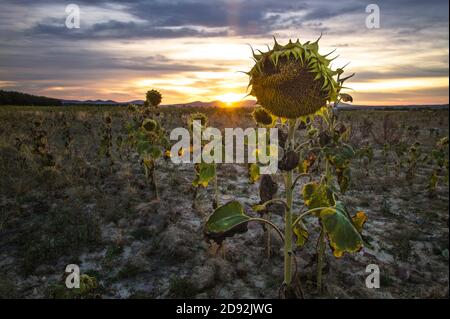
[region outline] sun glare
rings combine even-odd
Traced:
[[[228,106],[233,106],[233,104],[243,99],[243,95],[242,94],[232,93],[228,93],[224,94],[216,96],[216,99],[224,103]]]

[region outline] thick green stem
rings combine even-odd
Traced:
[[[292,281],[292,233],[293,235],[292,226],[292,215],[293,193],[292,187],[293,183],[293,174],[292,170],[285,173],[285,182],[286,198],[287,208],[285,214],[285,227],[284,260],[284,283],[288,286],[290,286]],[[294,137],[296,125],[296,120],[289,120],[288,134],[287,143],[287,148],[294,146]]]
[[[218,186],[217,171],[216,169],[216,173],[214,177],[214,197],[213,208],[216,209],[219,205],[219,199]],[[216,168],[217,170],[217,167]]]

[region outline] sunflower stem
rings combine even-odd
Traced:
[[[215,210],[218,206],[219,208],[219,200],[218,185],[217,170],[216,173],[214,177],[214,198],[213,207]]]
[[[293,172],[292,170],[285,173],[285,182],[286,198],[287,208],[285,214],[285,226],[284,259],[284,283],[289,287],[292,282],[292,218],[293,191],[292,187],[293,183]],[[288,135],[286,148],[294,147],[294,139],[296,124],[296,120],[289,120],[288,125]]]

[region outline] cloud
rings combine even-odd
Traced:
[[[363,92],[353,93],[355,104],[360,105],[399,105],[428,104],[449,104],[448,88],[436,88],[434,89],[420,89],[412,91],[405,91],[400,94],[397,92],[385,92],[381,93]]]
[[[143,78],[176,80],[188,76],[194,77],[200,74],[227,74],[228,82],[215,78],[209,81],[197,81],[178,90],[176,85],[166,89],[166,96],[175,100],[190,99],[195,95],[189,91],[213,93],[221,89],[234,90],[240,85],[245,92],[244,81],[228,75],[236,70],[246,70],[250,64],[245,43],[253,43],[258,49],[271,40],[272,33],[285,42],[289,38],[316,39],[322,31],[321,49],[328,52],[337,47],[342,57],[336,60],[337,66],[352,61],[349,71],[358,73],[353,81],[366,82],[405,78],[428,78],[448,76],[448,0],[442,0],[377,0],[381,10],[381,30],[370,30],[365,27],[365,7],[368,3],[357,0],[305,0],[133,0],[75,0],[81,9],[81,29],[69,29],[65,27],[65,3],[55,0],[2,0],[0,4],[0,75],[2,86],[9,85],[19,90],[37,92],[55,92],[59,94],[101,96],[112,94],[123,97],[139,94],[141,88],[131,87],[135,80]],[[384,97],[405,96],[410,99],[433,99],[433,95],[419,89],[417,95],[398,91]],[[437,99],[442,100],[444,95],[440,90]]]
[[[156,27],[146,24],[131,22],[123,22],[111,20],[103,23],[97,23],[89,27],[83,27],[79,29],[69,29],[61,24],[46,24],[40,23],[34,26],[25,32],[31,36],[46,36],[76,40],[88,39],[93,40],[100,39],[104,40],[115,39],[129,39],[156,38],[171,38],[194,37],[218,37],[227,35],[227,31],[217,31],[205,29],[201,30],[191,27],[182,27],[177,29],[164,27]]]
[[[63,78],[72,77],[81,78],[88,77],[92,74],[101,78],[103,72],[114,72],[116,71],[127,72],[131,71],[136,74],[154,75],[187,72],[199,72],[203,71],[214,72],[219,72],[227,69],[225,67],[215,66],[204,66],[192,63],[183,63],[172,60],[162,55],[148,56],[128,56],[116,55],[99,50],[78,50],[76,54],[72,54],[70,49],[57,49],[52,48],[48,50],[41,48],[37,51],[35,47],[34,54],[31,55],[26,52],[19,52],[13,56],[0,52],[0,73],[6,77],[11,81],[36,80],[52,78],[56,79],[60,77]],[[46,67],[48,63],[52,67]],[[22,70],[18,72],[14,70]]]
[[[424,67],[413,65],[403,65],[405,66],[391,67],[381,72],[366,70],[361,71],[357,73],[354,79],[356,81],[365,81],[387,79],[406,78],[410,77],[419,78],[444,77],[447,77],[449,74],[449,70],[441,67]]]

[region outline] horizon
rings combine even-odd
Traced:
[[[242,100],[247,95],[248,76],[239,71],[248,71],[252,65],[250,43],[254,49],[265,50],[265,44],[273,45],[273,34],[282,45],[289,40],[314,41],[322,34],[320,52],[324,54],[336,49],[335,55],[340,55],[333,63],[334,69],[350,63],[346,70],[348,74],[357,73],[347,84],[354,91],[347,91],[354,97],[355,105],[373,106],[382,105],[441,105],[449,103],[448,92],[448,2],[443,0],[423,1],[378,1],[380,12],[380,28],[370,29],[365,26],[367,2],[348,0],[337,3],[328,0],[314,1],[277,1],[276,5],[268,1],[208,1],[204,0],[186,1],[74,1],[80,7],[80,28],[70,29],[66,27],[66,4],[60,4],[55,0],[47,0],[38,4],[30,0],[24,0],[19,3],[9,0],[0,3],[0,89],[70,100],[112,100],[122,102],[144,99],[146,90],[156,89],[162,92],[164,104],[187,104],[193,101],[233,103]]]
[[[243,100],[231,102],[226,102],[219,100],[201,100],[189,101],[178,103],[161,103],[160,107],[161,106],[186,105],[198,103],[210,104],[215,103],[219,103],[223,105],[211,105],[207,107],[227,107],[225,108],[233,107],[231,108],[240,107],[253,107],[253,105],[247,105],[246,101],[247,102],[253,102],[256,106],[257,102],[256,99],[247,99]],[[402,104],[388,105],[390,104],[368,105],[354,103],[340,102],[338,106],[351,107],[418,107],[426,107],[445,106],[449,107],[449,103],[407,104]],[[128,104],[134,102],[145,102],[145,100],[141,99],[130,100],[126,101],[119,101],[108,99],[72,99],[56,98],[49,96],[38,96],[48,98],[59,100],[64,103],[65,101],[67,106],[76,106],[69,103],[71,101],[82,104],[84,102],[105,102],[113,103],[121,105]],[[30,94],[25,92],[18,92],[16,93]],[[11,92],[15,92],[17,91],[9,91]],[[191,105],[194,107],[197,105]],[[1,87],[0,91],[2,91]],[[102,105],[101,103],[98,104]]]

